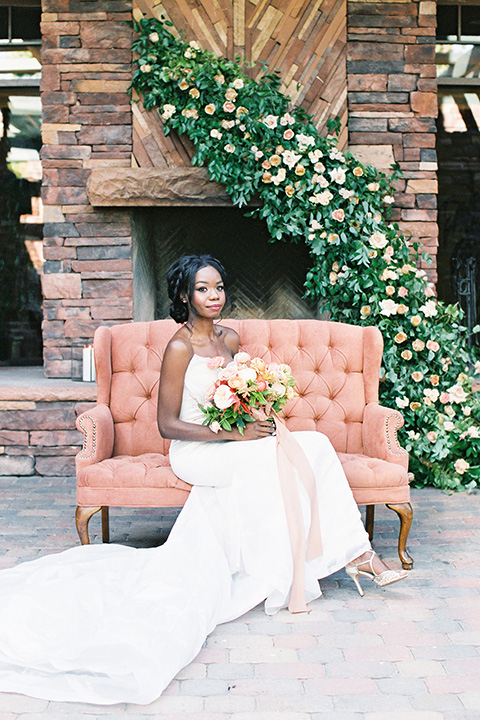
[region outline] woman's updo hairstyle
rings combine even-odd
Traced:
[[[186,255],[179,258],[171,264],[167,271],[167,285],[168,295],[171,302],[169,312],[172,318],[178,323],[185,323],[188,319],[189,309],[192,305],[192,301],[195,285],[195,278],[198,271],[205,267],[213,267],[218,271],[224,284],[226,284],[227,278],[227,274],[221,262],[212,256],[207,254],[205,255]],[[189,302],[184,302],[185,296]]]

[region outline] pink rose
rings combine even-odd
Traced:
[[[232,405],[237,401],[237,397],[235,393],[226,385],[220,385],[215,392],[214,397],[214,402],[217,407],[222,410],[226,409]]]
[[[448,392],[444,392],[443,394],[442,392],[439,398],[439,399],[442,404],[446,404],[450,402],[450,396]]]
[[[334,220],[342,222],[343,221],[345,217],[345,213],[343,209],[339,208],[336,208],[332,213],[332,217]]]
[[[227,101],[223,103],[223,110],[226,112],[232,112],[235,110],[235,106],[234,103]]]
[[[285,140],[289,140],[293,138],[294,137],[294,133],[292,129],[288,128],[290,129],[285,130],[283,134],[283,137]]]
[[[440,346],[438,342],[432,340],[428,340],[426,344],[427,349],[432,350],[430,351],[437,352],[440,348]]]
[[[229,380],[235,373],[236,372],[232,369],[227,367],[221,370],[218,376],[218,380],[224,382]]]
[[[437,433],[433,431],[431,431],[427,433],[427,436],[426,436],[429,441],[433,443],[436,441],[437,437]]]
[[[213,369],[219,368],[222,367],[225,361],[223,357],[221,356],[217,356],[210,358],[207,364],[208,368]]]
[[[263,392],[267,387],[267,383],[262,379],[258,379],[256,383],[256,389],[261,392]]]
[[[405,287],[401,286],[398,290],[398,295],[403,298],[407,296],[408,292],[408,291]]]
[[[234,357],[234,361],[239,365],[248,363],[250,360],[250,355],[247,353],[242,351],[237,353]]]

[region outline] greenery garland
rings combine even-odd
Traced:
[[[245,206],[255,195],[262,205],[251,213],[265,219],[272,239],[307,243],[313,263],[306,279],[306,295],[322,304],[333,320],[380,327],[385,344],[381,398],[384,405],[400,408],[405,418],[403,443],[409,451],[416,485],[431,484],[448,490],[480,487],[480,392],[473,392],[473,372],[480,373],[480,364],[468,351],[461,309],[438,301],[424,271],[416,266],[422,256],[417,244],[409,242],[388,219],[393,198],[392,178],[338,150],[335,136],[321,136],[306,111],[289,105],[289,99],[280,92],[278,73],[267,73],[259,80],[250,79],[242,70],[241,64],[200,49],[199,45],[174,36],[171,23],[137,16],[133,26],[138,34],[133,44],[137,65],[131,85],[142,98],[145,109],[159,108],[167,135],[172,129],[188,135],[197,150],[191,164],[207,166],[210,178],[223,184],[237,207]]]

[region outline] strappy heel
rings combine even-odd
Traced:
[[[354,582],[360,595],[363,597],[364,593],[359,581],[359,576],[362,575],[369,578],[378,586],[383,587],[399,581],[407,577],[407,572],[404,570],[400,571],[392,570],[386,570],[380,573],[376,573],[373,567],[373,560],[376,554],[373,550],[370,550],[370,558],[357,563],[350,563],[345,566],[345,570],[347,574]],[[361,570],[358,567],[367,564],[370,566],[371,571]]]

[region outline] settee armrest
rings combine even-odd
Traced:
[[[83,435],[83,445],[82,450],[76,455],[76,465],[77,469],[99,462],[112,456],[114,441],[114,425],[112,415],[109,407],[105,404],[98,404],[90,410],[78,416],[76,420],[76,427]]]
[[[404,425],[404,418],[399,411],[381,406],[377,402],[366,404],[363,419],[363,445],[365,454],[370,457],[374,457],[403,466],[408,471],[408,452],[400,446],[397,436],[397,430]]]

